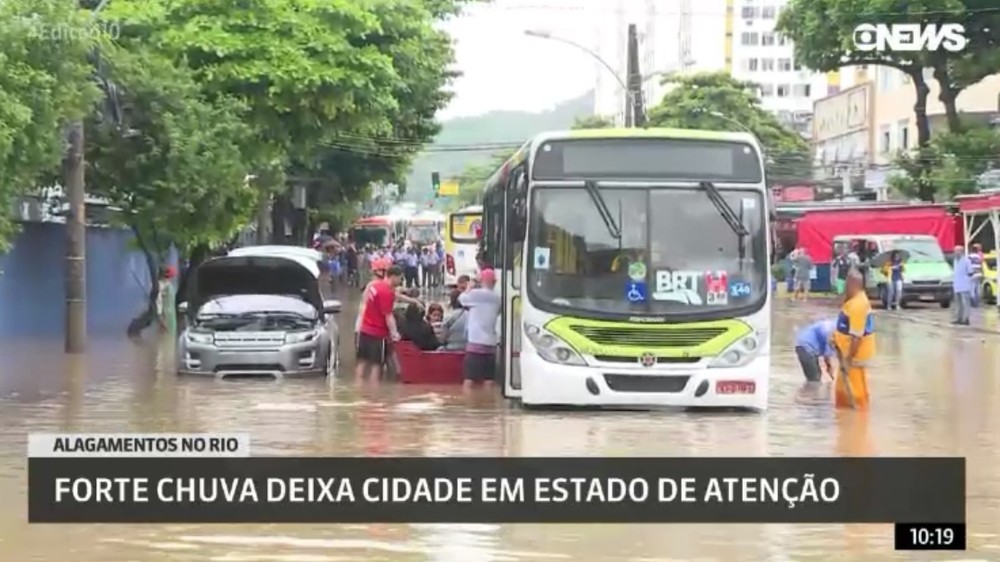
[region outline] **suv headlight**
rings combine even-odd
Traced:
[[[566,365],[587,365],[580,355],[565,342],[561,339],[536,325],[524,323],[524,333],[544,360],[551,363]]]
[[[304,332],[291,332],[286,334],[285,341],[286,344],[304,343],[305,342],[311,341],[317,337],[318,333],[316,330],[311,330]]]
[[[210,332],[206,332],[186,331],[186,338],[188,342],[198,344],[214,344],[214,334]]]
[[[757,334],[753,334],[742,338],[730,346],[722,353],[711,361],[708,367],[719,368],[733,368],[745,366],[755,358],[764,344],[764,338]]]

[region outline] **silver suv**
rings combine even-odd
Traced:
[[[177,308],[185,317],[185,327],[179,336],[177,363],[179,373],[220,377],[256,375],[275,377],[334,374],[339,362],[336,315],[342,309],[339,301],[321,299],[319,267],[314,259],[293,251],[284,254],[268,248],[254,254],[253,248],[243,248],[239,254],[209,260],[197,267],[179,292],[183,299]]]

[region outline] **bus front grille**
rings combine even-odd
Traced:
[[[703,345],[726,333],[727,329],[723,327],[668,327],[664,328],[645,325],[634,327],[601,327],[577,325],[571,325],[570,329],[598,345],[607,345],[641,347],[676,348],[689,348]]]

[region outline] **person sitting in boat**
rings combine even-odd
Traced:
[[[443,328],[446,335],[442,340],[444,343],[444,349],[451,351],[464,351],[467,343],[467,329],[468,311],[463,307],[459,301],[460,292],[456,292],[451,295],[449,313],[443,324]],[[464,276],[466,283],[466,288],[469,281],[468,276]]]
[[[423,309],[418,305],[414,304],[410,304],[405,311],[402,324],[400,324],[400,336],[403,341],[410,341],[423,351],[432,351],[438,349],[441,344],[437,337],[431,324],[424,317]]]

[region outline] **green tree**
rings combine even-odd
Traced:
[[[175,246],[184,254],[197,245],[214,246],[229,240],[251,219],[258,195],[247,179],[250,128],[242,122],[242,108],[238,100],[219,98],[207,101],[189,69],[176,67],[173,62],[150,50],[133,46],[105,50],[107,78],[120,89],[121,124],[96,116],[87,121],[88,184],[90,191],[121,210],[120,220],[134,232],[136,243],[145,256],[150,276],[154,281],[170,247]],[[155,319],[158,284],[151,283],[147,308],[130,324],[129,333],[136,336]]]
[[[244,5],[207,0],[118,0],[107,7],[119,20],[127,22],[123,29],[189,65],[210,97],[235,97],[250,107],[247,116],[258,151],[257,164],[295,176],[325,176],[316,188],[337,191],[326,198],[335,202],[360,196],[365,185],[376,179],[396,178],[419,148],[438,131],[433,115],[449,98],[441,89],[450,78],[451,46],[446,35],[434,27],[435,20],[454,12],[460,3],[446,0],[372,0],[364,3],[310,2],[303,0],[271,0]],[[281,193],[286,186],[279,173],[266,187]]]
[[[670,127],[715,130],[748,130],[758,138],[766,155],[769,181],[776,183],[787,183],[811,179],[811,157],[808,144],[799,134],[783,126],[774,115],[762,108],[754,84],[734,79],[725,72],[670,76],[663,82],[675,85],[658,104],[650,109],[647,124],[652,127]]]
[[[573,124],[571,129],[596,129],[613,128],[615,125],[613,120],[604,116],[594,115],[589,115],[591,116],[578,117]]]
[[[968,43],[962,51],[955,53],[941,48],[927,53],[927,58],[939,87],[939,99],[943,104],[950,132],[957,133],[963,130],[964,124],[957,107],[957,98],[962,91],[989,76],[1000,73],[1000,13],[995,2],[988,0],[940,0],[932,4],[941,4],[941,11],[935,14],[934,23],[959,23],[963,25]]]
[[[965,88],[1000,70],[1000,56],[996,48],[1000,18],[990,0],[920,0],[913,2],[898,0],[790,0],[780,17],[776,29],[795,42],[796,62],[816,71],[828,72],[851,66],[879,65],[897,69],[908,76],[915,90],[916,100],[914,112],[917,135],[917,150],[902,163],[915,189],[914,194],[921,199],[933,201],[936,189],[931,179],[933,151],[929,146],[931,135],[930,123],[927,115],[927,100],[931,92],[923,69],[932,68],[934,78],[940,85],[939,99],[944,104],[951,132],[959,132],[962,126],[956,106],[957,95]],[[963,23],[970,41],[969,46],[962,53],[952,53],[942,49],[932,52],[896,51],[864,51],[857,49],[854,43],[854,29],[861,24],[900,24],[904,23],[924,25],[932,24]]]
[[[86,59],[100,36],[88,33],[51,33],[60,30],[83,30],[90,24],[87,15],[76,8],[74,3],[57,0],[6,0],[0,3],[0,128],[0,251],[7,249],[16,230],[9,212],[17,198],[40,187],[40,178],[54,175],[66,151],[65,127],[68,123],[83,116],[93,105],[98,93],[90,79],[91,69]]]
[[[938,199],[949,200],[958,195],[978,192],[980,188],[979,179],[982,174],[997,167],[1000,162],[1000,133],[984,125],[968,125],[958,132],[948,132],[935,135],[927,147],[926,154],[932,166],[928,177]],[[914,197],[919,196],[918,186],[911,178],[910,174],[915,165],[912,156],[902,153],[897,159],[896,164],[907,173],[893,178],[891,185],[904,195]]]

